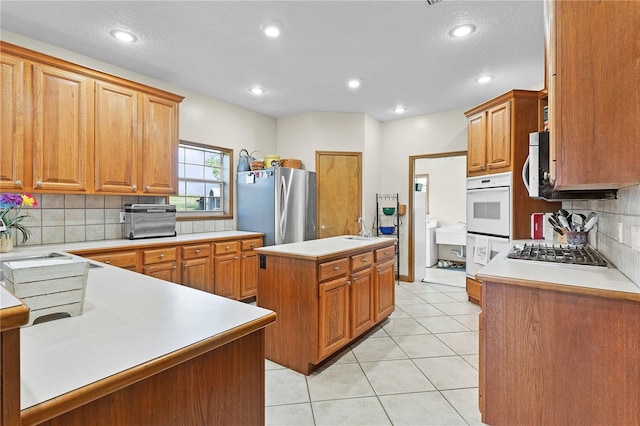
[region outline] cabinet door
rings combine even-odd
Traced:
[[[487,117],[488,122],[487,153],[487,168],[492,171],[498,171],[495,169],[505,169],[504,172],[511,168],[511,102],[509,101],[488,110]]]
[[[142,191],[147,194],[177,194],[177,166],[178,134],[178,104],[162,98],[144,94],[143,99],[144,114],[143,127],[142,182],[143,186]]]
[[[389,260],[375,266],[375,288],[374,292],[375,302],[375,323],[392,313],[395,308],[395,275],[394,260]]]
[[[342,276],[319,285],[319,359],[332,353],[344,345],[350,339],[349,332],[349,288],[346,277]]]
[[[255,296],[257,292],[258,275],[259,261],[257,252],[253,251],[242,252],[240,270],[241,270],[240,285],[240,293],[239,298],[243,299]]]
[[[0,82],[1,86],[0,111],[0,152],[0,189],[5,190],[21,189],[24,187],[23,160],[25,139],[24,132],[25,117],[24,92],[24,61],[4,54],[0,58]]]
[[[220,255],[215,255],[214,260],[214,293],[221,296],[236,299],[238,298],[238,290],[239,260],[236,253],[230,253],[232,254]]]
[[[143,274],[167,281],[176,283],[180,283],[180,274],[176,262],[165,262],[163,263],[157,263],[149,265],[145,265],[143,268]]]
[[[95,86],[95,141],[94,145],[95,159],[95,193],[129,193],[136,192],[138,188],[138,178],[140,159],[140,134],[138,128],[138,95],[136,91],[111,84],[98,81]]]
[[[41,190],[87,192],[87,183],[90,179],[88,165],[92,163],[91,137],[93,132],[93,98],[91,89],[92,83],[88,77],[61,69],[39,64],[33,64],[33,145],[34,165],[33,188]]]
[[[357,336],[368,330],[374,323],[374,301],[373,268],[370,266],[351,275],[350,297],[351,335],[352,338]],[[371,258],[374,256],[371,253]]]
[[[484,112],[474,115],[468,119],[468,142],[467,165],[468,174],[486,171],[486,139],[487,135],[486,122],[486,116]]]
[[[203,258],[198,258],[183,260],[182,267],[182,284],[194,288],[212,293],[214,292],[213,278],[214,279],[211,269],[211,260],[208,256]]]

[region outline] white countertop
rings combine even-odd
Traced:
[[[262,253],[314,259],[346,251],[394,243],[397,241],[396,238],[382,237],[375,237],[367,238],[345,235],[341,236],[278,245],[258,248],[254,250]]]
[[[514,244],[532,243],[530,240],[516,240],[509,243],[485,266],[476,274],[480,279],[492,282],[492,278],[500,280],[515,280],[536,283],[545,283],[558,286],[567,286],[565,289],[578,292],[582,289],[606,292],[619,292],[620,298],[640,300],[640,288],[618,270],[612,267],[602,267],[571,265],[513,259],[508,259],[507,255]],[[562,291],[562,287],[557,288]]]
[[[14,296],[2,286],[0,286],[0,310],[9,308],[22,305],[19,299]]]
[[[269,310],[111,266],[106,266],[89,269],[83,315],[21,328],[21,410],[30,407],[209,338],[272,314]],[[53,251],[54,245],[19,250],[21,256]],[[17,302],[3,287],[0,291],[3,308]],[[116,240],[112,243],[120,245],[130,240]],[[106,247],[111,242],[100,241],[99,247]],[[229,236],[252,234],[232,232]],[[188,235],[179,240],[189,241]],[[68,250],[74,245],[63,245]]]

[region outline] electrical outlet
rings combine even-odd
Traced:
[[[120,223],[125,223],[125,212],[120,212]]]
[[[619,243],[623,243],[623,224],[622,222],[618,222],[618,241]]]

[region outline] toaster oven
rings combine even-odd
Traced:
[[[161,237],[176,236],[176,206],[168,204],[124,204],[125,221],[124,232],[124,238],[132,239]]]

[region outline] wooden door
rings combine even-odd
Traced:
[[[359,232],[358,218],[362,213],[362,154],[357,152],[323,152],[317,151],[316,156],[317,203],[317,238],[323,238],[341,235],[353,235]]]
[[[486,112],[482,112],[473,116],[468,119],[468,143],[467,166],[468,174],[486,171],[486,155],[486,139],[487,135],[486,130]]]
[[[487,153],[487,168],[491,171],[508,171],[511,167],[511,100],[488,110],[487,118],[488,122]]]
[[[90,178],[88,165],[92,163],[91,137],[93,133],[93,97],[91,88],[92,84],[88,77],[58,68],[40,64],[33,64],[33,108],[34,112],[33,123],[33,144],[34,166],[33,187],[42,190],[85,192]],[[117,157],[114,161],[121,161]]]
[[[25,139],[24,132],[25,117],[24,92],[24,61],[4,54],[0,58],[0,91],[2,95],[0,101],[0,150],[0,190],[14,190],[24,188],[24,165],[23,160]]]
[[[395,308],[395,275],[394,260],[389,260],[375,266],[375,322],[376,322],[392,313]]]
[[[156,278],[167,281],[175,283],[180,283],[180,274],[176,262],[163,262],[144,266],[143,269],[143,274]]]
[[[183,260],[182,267],[182,276],[181,283],[186,286],[213,293],[214,291],[214,287],[213,282],[214,278],[212,273],[211,260],[208,256],[203,258],[198,258]]]
[[[143,176],[142,175],[143,192],[149,194],[172,194],[177,193],[177,170],[178,132],[178,103],[155,96],[143,95],[144,118],[142,166]]]
[[[319,285],[319,359],[330,354],[345,344],[349,339],[349,290],[346,276],[341,277],[328,281]]]
[[[236,253],[230,253],[232,254],[220,255],[215,255],[214,260],[214,293],[221,296],[233,299],[238,299],[238,267],[239,269],[238,257]]]
[[[374,301],[373,270],[371,266],[352,274],[351,279],[350,291],[351,315],[351,337],[354,337],[368,330],[374,323]]]
[[[138,188],[138,177],[140,162],[140,135],[138,127],[138,93],[133,90],[98,81],[95,88],[96,103],[95,120],[95,193],[127,193],[136,192]]]
[[[242,299],[248,298],[256,295],[257,291],[259,261],[257,252],[253,251],[242,251],[240,270],[241,270],[240,287],[240,293],[239,298]]]

